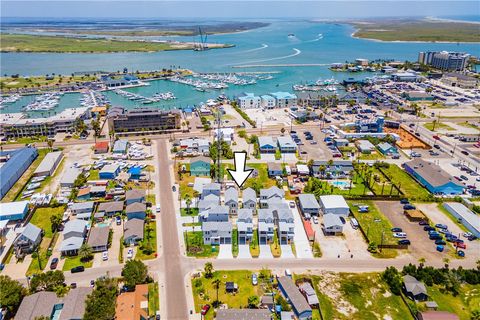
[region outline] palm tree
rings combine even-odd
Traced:
[[[280,130],[282,135],[284,135],[285,131],[285,128],[282,127],[281,130]]]
[[[445,265],[445,269],[448,269],[449,267],[449,265],[450,259],[446,257],[442,259],[444,260],[443,261]]]
[[[319,170],[321,174],[321,177],[324,177],[326,169],[326,166],[324,165],[320,165]]]
[[[427,260],[423,257],[422,257],[418,259],[420,269],[421,267],[422,269],[424,265],[426,261]]]
[[[196,203],[195,201],[195,206],[198,206],[198,201],[200,194],[197,190],[194,190],[193,193],[193,198],[194,196]]]
[[[78,252],[78,254],[83,261],[88,260],[90,260],[93,254],[92,251],[92,249],[88,244],[84,243],[80,248]]]
[[[47,139],[47,144],[49,148],[51,151],[53,150],[54,140],[52,139]]]
[[[213,274],[213,264],[210,262],[206,262],[204,268],[205,278],[211,278]]]
[[[186,208],[187,214],[190,214],[190,207],[192,203],[192,201],[190,195],[187,194],[185,197]]]
[[[221,282],[220,279],[216,278],[217,279],[214,279],[212,283],[214,287],[216,290],[216,299],[213,304],[216,306],[218,306],[219,302],[219,298],[218,293],[220,286]]]
[[[432,122],[433,126],[432,127],[432,131],[435,131],[436,123],[437,125],[437,121],[435,118]]]

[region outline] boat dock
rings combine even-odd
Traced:
[[[248,68],[267,67],[302,67],[321,66],[330,66],[330,64],[321,63],[306,63],[304,64],[258,64],[244,65],[240,65],[232,66],[232,68]]]

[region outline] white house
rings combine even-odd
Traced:
[[[241,109],[259,108],[261,104],[261,98],[257,96],[256,96],[252,93],[243,93],[238,96],[237,101],[238,104]]]
[[[330,214],[325,214],[323,217],[323,227],[325,234],[330,235],[334,235],[341,234],[343,231],[343,223],[339,215],[334,214],[332,213],[328,213]]]
[[[276,104],[274,103],[276,102],[275,98],[269,95],[263,95],[259,98],[261,98],[261,107],[267,109],[271,109],[275,108]]]

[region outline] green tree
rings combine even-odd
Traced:
[[[213,306],[216,307],[219,305],[220,305],[219,296],[219,291],[221,283],[221,280],[217,278],[212,281],[213,286],[216,291],[216,299],[213,303]]]
[[[402,279],[400,274],[396,268],[392,266],[393,267],[387,267],[385,271],[382,274],[382,279],[386,282],[389,287],[391,292],[396,295],[398,295],[401,293],[402,283]]]
[[[61,224],[62,222],[62,215],[60,214],[55,214],[50,217],[51,227],[52,232],[55,232]]]
[[[206,262],[204,268],[205,278],[212,278],[213,274],[213,264],[210,262]]]
[[[56,291],[58,286],[64,286],[65,281],[65,277],[62,271],[56,270],[54,271],[48,271],[45,273],[40,273],[33,275],[30,281],[30,287],[33,292],[42,291]]]
[[[146,265],[142,261],[138,260],[129,260],[125,265],[122,270],[122,276],[128,288],[132,288],[139,284],[143,284],[147,282],[148,278],[148,270]]]
[[[116,280],[112,278],[105,278],[96,281],[96,287],[89,296],[88,294],[85,304],[86,304],[84,317],[82,318],[85,320],[110,320],[115,318],[116,298],[118,294],[118,285]]]
[[[52,139],[48,138],[47,141],[48,148],[52,151],[53,150],[54,140],[55,139]]]
[[[78,254],[80,257],[82,261],[86,261],[90,260],[93,256],[93,252],[91,247],[86,243],[83,243],[78,252]]]
[[[7,275],[0,275],[0,306],[7,308],[9,313],[14,313],[20,304],[27,291],[19,281],[13,280]]]
[[[257,295],[253,295],[249,297],[248,298],[248,307],[251,308],[257,308],[257,307],[259,303],[259,297]]]

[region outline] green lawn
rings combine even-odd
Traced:
[[[232,253],[235,258],[236,256],[237,258],[239,249],[238,242],[238,231],[235,227],[232,232]]]
[[[253,236],[252,240],[249,245],[251,256],[255,258],[256,257],[258,257],[260,252],[258,240],[258,233],[257,229],[254,229],[253,232]]]
[[[467,121],[459,123],[456,124],[469,128],[478,129],[480,128],[473,123],[471,123]]]
[[[262,186],[262,188],[268,188],[272,186],[276,185],[276,181],[274,179],[270,179],[268,176],[267,164],[263,163],[248,163],[247,166],[254,169],[257,169],[258,173],[258,177],[254,178],[250,176],[247,180],[244,185],[244,188],[252,187],[255,185],[253,184],[258,184]]]
[[[36,257],[37,253],[32,254],[32,260],[30,264],[26,273],[26,275],[31,275],[33,274],[42,272],[45,268],[48,262],[48,255],[47,257],[48,248],[51,238],[44,237],[41,242],[39,248],[38,253],[38,257],[37,255]]]
[[[361,153],[360,154],[358,158],[358,159],[363,160],[378,160],[385,159],[385,156],[379,152],[375,151],[373,151],[369,154]]]
[[[11,202],[15,200],[17,196],[21,197],[21,194],[25,188],[32,175],[43,159],[49,150],[47,149],[38,149],[38,156],[33,162],[30,166],[22,175],[2,199],[1,202]]]
[[[461,320],[471,320],[470,315],[473,310],[478,310],[480,306],[480,287],[463,283],[460,287],[460,293],[456,296],[443,291],[437,286],[427,287],[429,299],[434,301],[439,305],[438,310],[451,312],[457,314]]]
[[[186,243],[187,249],[187,256],[199,258],[205,258],[216,257],[218,254],[218,250],[219,250],[218,246],[206,245],[203,244],[203,237],[202,231],[198,231],[194,232],[188,232],[186,236],[184,234],[184,238],[188,242]]]
[[[50,218],[55,215],[63,215],[65,208],[62,206],[53,208],[51,207],[41,208],[37,208],[35,212],[30,221],[34,225],[44,230],[45,234],[44,235],[45,238],[52,238],[53,236]]]
[[[389,219],[383,215],[372,201],[367,201],[349,200],[348,202],[352,212],[354,216],[358,221],[367,236],[368,240],[378,245],[382,243],[385,244],[396,244],[397,242],[393,236],[390,230],[393,227]],[[369,213],[358,213],[358,206],[354,206],[354,204],[361,205],[369,205]],[[382,230],[384,231],[383,236],[383,242],[382,239]]]
[[[93,169],[92,168],[89,172],[90,174],[87,180],[89,181],[98,180],[100,179],[99,174],[99,170]]]
[[[279,242],[279,241],[276,230],[274,231],[274,235],[272,243],[270,243],[270,246],[273,257],[277,258],[281,256],[281,248]]]
[[[144,238],[139,247],[135,256],[135,258],[141,260],[145,260],[154,259],[156,254],[157,245],[156,222],[152,220],[149,224],[152,230],[149,235],[148,237],[147,232],[147,225],[145,225]],[[150,245],[151,249],[150,254],[147,249]]]
[[[432,197],[428,190],[423,187],[415,180],[405,171],[396,165],[390,164],[388,168],[383,168],[381,169],[390,179],[394,184],[398,186],[403,193],[405,197],[414,200],[428,200],[432,198]]]
[[[433,130],[434,128],[434,124],[433,122],[429,122],[429,123],[422,124],[425,128],[431,131],[438,131],[439,129],[444,130],[452,131],[456,130],[446,124],[444,123],[439,122],[435,123],[435,130]]]
[[[146,201],[151,203],[153,207],[154,206],[156,205],[156,199],[155,194],[150,194],[146,195]]]
[[[216,299],[216,289],[214,288],[213,281],[218,278],[221,282],[218,292],[218,300],[222,303],[227,304],[229,308],[244,308],[248,306],[248,297],[255,295],[260,298],[265,292],[271,292],[272,287],[268,280],[264,280],[262,277],[258,276],[258,285],[253,286],[251,282],[251,276],[253,272],[249,270],[240,270],[236,271],[215,271],[212,279],[207,279],[203,277],[192,279],[192,287],[196,312],[200,312],[202,306],[208,303],[211,305]],[[225,289],[225,283],[230,281],[235,282],[238,286],[238,292],[235,294],[227,293]],[[206,315],[205,320],[213,319],[213,308]],[[270,275],[270,271],[267,270],[263,271],[268,275]]]
[[[193,187],[188,186],[188,184],[193,183],[194,183],[195,179],[195,177],[188,174],[182,174],[182,179],[176,179],[179,184],[179,190],[181,198],[184,199],[186,195],[189,195],[193,202],[194,196],[194,191]]]
[[[149,304],[148,302],[149,310],[149,316],[153,317],[154,316],[155,316],[156,311],[160,309],[159,304],[159,294],[158,283],[156,282],[154,283],[149,283],[148,286],[148,292]]]
[[[65,259],[65,262],[63,266],[62,271],[69,271],[73,268],[79,266],[85,266],[83,267],[88,268],[92,267],[93,263],[93,259],[90,260],[86,262],[81,261],[80,257],[78,256],[74,256],[70,257],[66,257]]]
[[[320,308],[325,319],[382,319],[411,320],[413,319],[400,296],[392,295],[378,273],[364,273],[360,274],[342,273],[326,273],[320,276],[300,275],[297,278],[311,278],[320,301]]]
[[[195,200],[192,200],[192,205],[191,205],[189,213],[187,213],[187,209],[185,208],[181,208],[180,212],[181,214],[181,216],[198,216],[199,210],[198,208],[193,208],[193,205],[195,205]]]

